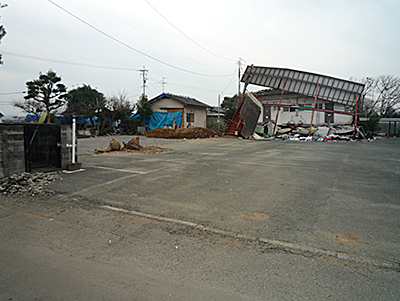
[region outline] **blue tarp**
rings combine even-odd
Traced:
[[[176,111],[174,112],[170,112],[166,113],[160,112],[153,112],[153,113],[150,119],[149,128],[151,130],[157,128],[161,128],[165,126],[173,126],[175,120],[178,127],[181,125],[182,113],[181,111]]]
[[[34,114],[29,114],[31,113],[27,114],[26,119],[27,122],[35,121],[36,123],[37,119],[37,116]]]
[[[143,120],[141,116],[137,113],[136,113],[132,115],[128,118],[132,118],[139,119],[143,122]],[[149,120],[145,120],[145,125],[148,126],[150,121]]]

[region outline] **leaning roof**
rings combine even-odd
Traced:
[[[242,77],[241,81],[247,83],[282,90],[286,79],[284,91],[291,92],[314,97],[318,88],[317,98],[351,106],[355,106],[356,97],[360,97],[364,89],[364,85],[362,84],[333,77],[307,72],[283,68],[252,66],[247,66],[246,70]]]
[[[163,93],[158,96],[154,98],[149,101],[151,103],[153,103],[160,100],[164,98],[168,98],[173,99],[182,103],[189,106],[193,106],[209,108],[210,106],[197,100],[193,98],[182,96],[167,93]]]

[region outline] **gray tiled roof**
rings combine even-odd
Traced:
[[[182,103],[185,105],[192,106],[203,107],[207,108],[210,107],[210,106],[197,100],[193,98],[182,96],[166,93],[164,93],[154,98],[149,101],[151,103],[153,103],[160,100],[164,98],[168,98],[173,99]]]

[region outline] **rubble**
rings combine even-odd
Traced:
[[[121,148],[121,144],[117,141],[114,139],[112,139],[110,143],[110,146],[109,146],[111,149],[111,151],[119,151]]]
[[[139,143],[139,137],[135,137],[137,138],[133,138],[127,143],[123,142],[123,146],[124,145],[121,150],[139,150],[143,148]]]
[[[359,126],[356,130],[356,134],[354,136],[354,127],[347,125],[341,125],[312,127],[310,137],[309,134],[310,128],[305,126],[298,126],[288,125],[285,127],[278,127],[275,135],[265,133],[259,136],[262,137],[252,137],[258,140],[268,140],[275,139],[279,140],[302,141],[320,141],[318,142],[327,141],[344,141],[369,140],[367,136],[364,131],[363,127]],[[272,132],[273,127],[273,123],[269,123],[264,127],[268,133]]]
[[[154,154],[167,151],[167,149],[157,146],[141,146],[139,143],[139,137],[135,137],[137,138],[133,138],[129,141],[127,143],[123,142],[123,146],[121,149],[121,146],[119,142],[114,139],[112,139],[109,146],[107,147],[102,148],[98,149],[95,149],[95,154],[105,153],[110,152],[124,151],[125,152],[137,153],[150,154]]]
[[[99,149],[95,149],[95,153],[101,153],[115,151],[119,151],[121,148],[121,146],[119,142],[114,139],[112,139],[108,147],[101,148]]]
[[[51,194],[55,192],[52,191],[45,188],[46,184],[47,185],[58,178],[57,172],[45,173],[40,172],[36,173],[27,173],[25,172],[21,174],[15,174],[11,176],[0,179],[0,193],[6,195],[22,194],[37,195]]]
[[[151,138],[177,139],[195,139],[210,138],[219,137],[218,133],[212,130],[206,128],[200,127],[195,127],[193,128],[179,128],[175,130],[166,128],[157,128],[149,131],[144,134],[144,136]]]

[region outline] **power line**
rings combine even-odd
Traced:
[[[71,65],[86,67],[115,70],[128,71],[138,71],[137,67],[136,69],[131,68],[127,68],[113,67],[96,65],[81,63],[72,62],[61,60],[45,58],[37,56],[28,55],[17,53],[5,51],[2,51],[3,53],[4,54],[12,56],[17,57],[36,60],[52,62],[64,64]]]
[[[92,25],[86,21],[57,4],[51,0],[47,0],[52,4],[82,23],[88,26],[94,30],[114,41],[125,47],[138,53],[144,56],[160,63],[175,69],[185,72],[201,76],[216,77],[222,77],[231,76],[229,75],[215,75],[200,73],[195,72],[181,68],[163,61],[153,56],[147,54],[121,41],[116,38]]]
[[[95,66],[98,66],[108,68],[112,68],[131,69],[129,68],[123,67],[119,67],[107,66],[101,65],[105,62],[104,60],[98,61],[100,60],[95,60],[91,58],[85,57],[74,56],[63,53],[62,53],[46,50],[39,48],[29,46],[13,43],[8,42],[7,45],[9,45],[16,46],[25,50],[33,50],[40,51],[40,53],[47,56],[47,53],[51,54],[55,54],[55,55],[64,57],[69,60],[73,59],[77,59],[78,61],[83,60],[86,62],[89,61],[93,62],[91,64]]]
[[[236,61],[231,59],[223,57],[209,50],[198,43],[191,38],[182,31],[171,22],[154,7],[148,0],[143,0],[158,14],[168,23],[180,33],[189,40],[197,46],[211,54],[219,58],[230,61]]]
[[[180,84],[172,83],[174,82],[170,82],[168,83],[175,86],[179,86],[189,88],[205,91],[214,92],[218,92],[220,91],[210,89],[206,89],[197,87],[184,85]]]
[[[107,8],[96,1],[91,1],[94,3],[100,6],[110,14],[112,15],[128,26],[141,34],[155,43],[168,50],[185,59],[200,65],[211,68],[216,69],[223,70],[227,70],[225,69],[219,68],[200,62],[182,54],[175,50],[161,43],[156,39],[155,39],[150,35],[140,30],[139,30],[133,26],[123,18],[122,18]]]
[[[7,95],[22,94],[27,92],[25,91],[21,91],[23,92],[12,92],[4,93],[0,93],[0,95]]]
[[[226,93],[225,92],[232,83],[234,80],[236,73],[236,69],[235,72],[234,72],[230,81],[225,88],[221,93],[222,94]]]

